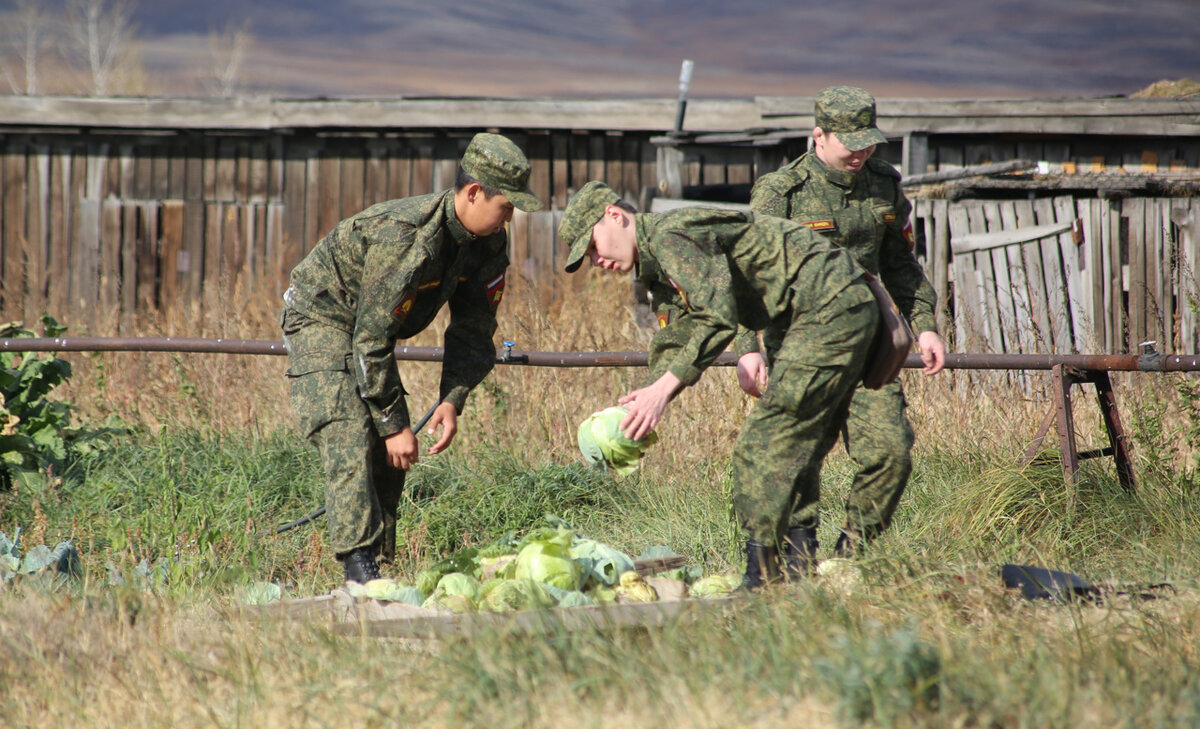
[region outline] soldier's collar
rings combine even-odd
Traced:
[[[811,164],[818,171],[831,183],[846,188],[852,187],[857,177],[858,173],[834,169],[828,165],[814,153],[811,154]]]
[[[465,244],[478,240],[480,236],[478,236],[466,229],[457,216],[454,205],[454,192],[452,188],[447,195],[443,198],[443,202],[445,226],[451,237],[456,243]]]

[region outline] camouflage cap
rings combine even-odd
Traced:
[[[578,269],[591,243],[593,226],[601,219],[607,206],[617,202],[620,198],[614,190],[602,181],[589,181],[572,198],[565,209],[558,229],[559,237],[570,246],[565,272],[571,273]]]
[[[833,132],[842,144],[852,151],[858,151],[874,145],[887,143],[887,139],[876,126],[876,108],[873,96],[861,88],[847,86],[826,87],[817,93],[814,102],[814,118],[816,126],[827,132]]]
[[[509,139],[501,135],[489,133],[480,133],[475,135],[465,150],[460,164],[464,172],[481,183],[500,190],[515,207],[526,212],[536,211],[543,207],[542,202],[529,191],[530,164],[522,151]]]

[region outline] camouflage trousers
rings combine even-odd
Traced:
[[[879,320],[879,309],[865,283],[856,283],[841,293],[837,301],[820,311],[799,315],[785,332],[767,330],[763,333],[771,364],[767,391],[751,410],[735,443],[732,464],[734,510],[747,536],[769,546],[780,544],[789,525],[816,526],[821,465],[847,422],[851,404],[865,367]]]
[[[911,470],[911,451],[914,441],[914,433],[906,415],[907,405],[900,381],[896,381],[877,390],[868,389],[860,386],[854,391],[842,437],[847,453],[855,466],[855,473],[845,503],[845,527],[867,540],[873,539],[888,526],[906,487]],[[815,526],[815,516],[801,509],[793,514],[793,526]]]
[[[397,508],[403,491],[405,472],[388,465],[386,450],[376,430],[368,408],[360,396],[357,381],[350,365],[352,348],[350,333],[313,320],[291,309],[284,309],[282,327],[289,358],[288,376],[291,405],[301,430],[318,451],[325,476],[326,517],[332,547],[339,558],[359,547],[376,546],[389,561],[394,557]]]

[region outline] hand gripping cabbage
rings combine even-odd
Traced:
[[[618,426],[629,413],[624,407],[610,407],[592,414],[580,424],[577,435],[578,443],[584,460],[590,464],[603,463],[617,471],[618,475],[627,475],[636,470],[646,449],[657,441],[657,435],[652,431],[641,440],[637,441],[627,438]]]

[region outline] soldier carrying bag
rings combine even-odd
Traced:
[[[882,284],[875,275],[865,272],[863,276],[876,299],[881,313],[880,322],[870,358],[862,378],[863,385],[870,389],[877,389],[896,380],[915,339],[911,328]]]

